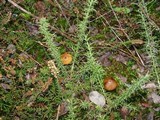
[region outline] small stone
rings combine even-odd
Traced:
[[[106,104],[105,99],[105,97],[98,92],[97,91],[93,91],[89,93],[89,97],[90,101],[101,107],[102,107]]]

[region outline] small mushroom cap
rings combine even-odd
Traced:
[[[61,60],[64,65],[70,64],[72,61],[72,55],[68,53],[65,53],[61,55]]]
[[[104,81],[104,89],[108,90],[109,91],[115,90],[117,88],[118,84],[113,78],[106,78]]]

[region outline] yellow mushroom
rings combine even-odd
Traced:
[[[64,65],[67,65],[71,63],[72,61],[72,55],[66,52],[67,53],[62,54],[61,56],[61,60]]]

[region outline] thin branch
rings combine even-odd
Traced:
[[[17,4],[13,1],[12,0],[8,0],[9,4],[10,3],[25,13],[31,15],[33,17],[37,18],[37,19],[39,18],[30,12],[26,10]]]
[[[55,120],[58,120],[59,119],[60,109],[60,105],[58,105],[56,118]]]
[[[30,15],[38,20],[41,18],[37,16],[26,10],[13,1],[12,0],[8,0],[9,4],[10,3],[25,13]],[[61,35],[75,43],[76,43],[76,41],[65,33],[50,25],[50,28],[56,32],[57,33]]]
[[[67,21],[70,27],[70,24],[65,14],[62,9],[61,5],[59,4],[57,0],[54,0],[58,6],[61,11],[63,16],[64,16]]]
[[[129,41],[131,40],[127,33],[126,33],[122,27],[121,23],[120,22],[117,15],[114,10],[110,1],[111,0],[108,0],[109,5],[116,19],[116,20],[118,23],[121,30]],[[137,48],[133,45],[134,50],[135,50],[140,62],[141,62],[142,65],[145,66],[143,61],[141,57],[136,49]],[[128,50],[131,54],[134,58],[135,57],[133,53],[128,49]],[[125,43],[124,46],[126,47]],[[121,39],[120,38],[120,40],[121,40]]]
[[[106,23],[108,25],[111,30],[118,40],[122,42],[123,43],[122,39],[120,38],[114,30],[114,29],[104,17],[101,17],[105,20],[105,24],[103,21],[103,23],[106,27]],[[129,52],[132,57],[132,59],[136,61],[140,64],[139,60],[137,60],[137,58],[132,54],[130,53],[132,53],[127,47],[125,44],[123,44],[127,49],[129,51],[128,56],[129,54]],[[120,49],[120,51],[124,52],[124,50]]]

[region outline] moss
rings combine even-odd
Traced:
[[[109,61],[111,61],[111,66],[110,66],[106,68],[106,75],[107,77],[114,76],[116,77],[117,75],[121,75],[127,78],[128,81],[127,82],[131,83],[131,81],[138,77],[136,71],[131,69],[131,66],[128,66],[124,64],[121,62],[117,61],[114,59]]]

